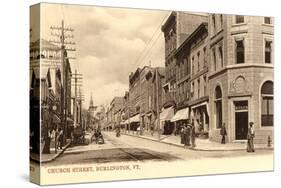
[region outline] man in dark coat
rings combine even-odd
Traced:
[[[225,123],[224,122],[220,131],[220,135],[222,136],[221,144],[225,144],[225,137],[227,134]]]
[[[253,124],[255,123],[251,122],[250,121],[249,125],[247,137],[248,142],[247,143],[247,152],[255,152],[253,140],[255,136],[255,131],[254,133]]]
[[[196,147],[195,140],[196,134],[195,133],[195,129],[194,120],[193,120],[190,126],[191,130],[190,129],[191,133],[190,131],[191,142],[192,148]]]
[[[190,146],[191,144],[190,145],[191,131],[191,124],[189,123],[186,127],[186,139],[185,143],[186,141],[186,146]]]

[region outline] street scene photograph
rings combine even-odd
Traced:
[[[153,169],[161,168],[162,164],[174,167],[166,174],[171,175],[176,166],[179,170],[174,174],[197,175],[209,173],[233,173],[240,172],[272,171],[274,159],[274,91],[273,87],[274,73],[274,18],[263,16],[152,10],[90,6],[41,3],[30,7],[30,85],[30,163],[41,166],[45,169],[57,169],[71,165],[149,164]],[[231,171],[230,165],[238,167]],[[134,177],[133,171],[130,177]]]

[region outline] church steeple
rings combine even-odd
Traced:
[[[94,106],[92,95],[92,92],[91,95],[89,108],[93,108]]]

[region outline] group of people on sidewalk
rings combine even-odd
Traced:
[[[196,133],[195,135],[195,130],[194,121],[192,120],[191,124],[188,119],[187,123],[183,123],[183,124],[180,130],[181,142],[182,145],[183,143],[185,147],[189,147],[191,146],[192,148],[196,147],[195,141]]]
[[[249,122],[249,125],[247,135],[247,152],[255,152],[254,146],[254,142],[255,132],[253,128],[253,124],[254,124],[253,122]],[[222,137],[221,144],[225,144],[226,143],[226,139],[227,133],[225,124],[224,122],[221,128],[220,133],[220,134]]]
[[[52,142],[54,143],[54,147],[57,147],[54,149],[62,149],[63,147],[63,129],[59,128],[57,129],[50,129],[44,132],[45,134],[43,138],[44,138],[44,143],[43,152],[44,154],[48,154],[50,153],[51,143]]]

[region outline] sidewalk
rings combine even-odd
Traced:
[[[239,142],[235,142],[223,144],[216,142],[211,141],[207,139],[196,138],[196,146],[195,148],[191,148],[189,149],[200,151],[237,151],[246,150],[247,145],[246,141]],[[142,136],[141,136],[135,132],[134,133],[130,132],[130,134],[122,132],[121,134],[138,137],[143,139],[147,139],[172,145],[180,147],[184,147],[184,145],[180,143],[180,137],[178,134],[177,136],[173,135],[161,135],[159,141],[159,136],[157,132],[155,132],[153,136],[150,133],[144,132]],[[269,147],[265,144],[255,144],[255,149],[260,149],[273,150],[273,146]]]
[[[51,148],[50,150],[50,154],[41,154],[41,160],[40,162],[43,163],[50,162],[56,159],[57,158],[70,146],[71,142],[69,142],[61,149],[57,149],[57,153],[55,153],[55,148]],[[39,162],[39,157],[40,156],[36,154],[32,154],[31,156],[30,154],[30,158],[34,160]]]

